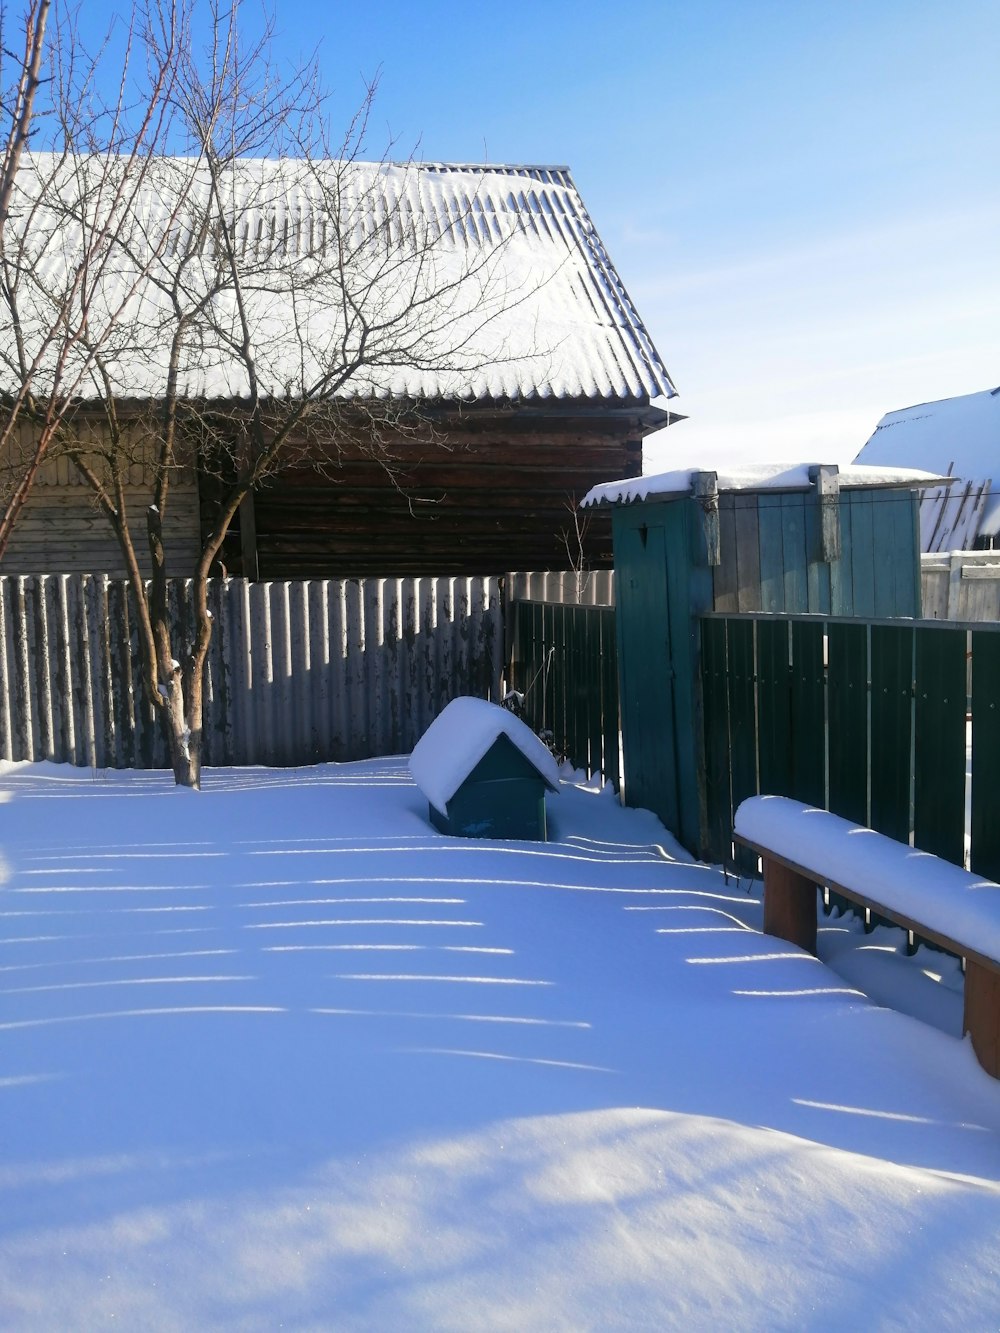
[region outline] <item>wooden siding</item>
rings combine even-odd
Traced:
[[[79,486],[65,487],[48,486],[31,493],[14,530],[5,556],[0,565],[0,574],[77,573],[105,573],[122,578],[126,573],[119,545],[105,517],[97,509],[90,494]],[[166,524],[166,545],[171,568],[179,574],[191,574],[201,545],[197,519],[197,489],[192,479],[187,486],[177,485],[171,491],[171,505]],[[150,502],[150,492],[143,487],[129,487],[127,492],[138,556],[145,573],[150,573],[143,510]]]
[[[125,577],[126,570],[119,546],[109,523],[97,507],[92,490],[68,458],[55,456],[43,463],[12,534],[6,553],[0,564],[0,575],[59,573],[106,573],[114,577]],[[191,574],[200,548],[197,478],[193,468],[183,468],[174,477],[164,526],[167,552],[173,571],[182,576]],[[135,446],[137,457],[128,468],[126,499],[139,561],[145,573],[150,573],[144,511],[152,499],[152,469],[137,440]],[[24,426],[6,462],[16,476],[16,459],[28,457],[31,446],[30,427]]]
[[[261,487],[235,521],[220,558],[228,575],[274,579],[309,577],[499,575],[506,569],[564,570],[585,561],[592,568],[612,564],[611,524],[606,512],[580,513],[577,502],[595,484],[641,473],[643,435],[650,429],[635,409],[584,410],[578,405],[556,404],[523,409],[472,408],[440,417],[419,434],[389,438],[390,471],[362,445],[346,445],[326,474],[308,466],[287,470]],[[101,572],[125,574],[114,540],[75,471],[64,458],[46,464],[16,529],[0,573]],[[189,575],[201,541],[214,519],[220,484],[208,475],[190,471],[175,478],[167,520],[168,553],[177,576]],[[136,506],[136,540],[141,560],[146,561],[142,510],[150,499],[148,468],[137,462],[130,473],[129,504]],[[243,558],[246,545],[256,552],[256,564]]]
[[[1000,622],[1000,551],[956,551],[946,555],[930,554],[921,557],[923,615],[929,619]]]
[[[813,493],[723,493],[719,498],[721,563],[713,569],[714,608],[721,612],[792,614],[807,613],[883,617],[920,615],[919,544],[917,502],[911,491],[868,488],[842,491],[837,505],[840,554],[829,560],[823,559],[820,504]]]
[[[581,527],[585,557],[590,565],[610,566],[612,557],[610,522],[605,514],[580,514],[575,507],[592,484],[641,473],[641,428],[637,421],[608,412],[604,420],[557,414],[484,414],[471,411],[459,421],[440,427],[434,438],[399,440],[389,446],[395,459],[393,475],[361,452],[345,453],[332,478],[307,469],[285,473],[257,492],[253,502],[260,578],[394,574],[497,574],[508,568],[564,569],[578,561],[577,519]],[[243,570],[239,533],[235,530],[223,556],[230,574]],[[210,522],[213,496],[208,479],[202,478],[202,523]]]

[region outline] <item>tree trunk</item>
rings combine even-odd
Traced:
[[[161,663],[159,693],[165,702],[162,713],[168,741],[171,764],[176,784],[200,790],[202,770],[204,675],[208,644],[211,634],[211,618],[198,636],[198,644],[188,655],[184,669],[172,659],[169,663]],[[169,636],[169,624],[163,626]],[[170,684],[163,684],[166,677]]]
[[[176,784],[198,789],[200,785],[200,743],[193,747],[191,729],[189,725],[187,700],[180,667],[176,666],[172,670],[168,685],[164,683],[162,668],[160,673],[161,679],[157,688],[164,703],[161,709],[161,715],[167,739],[172,770]]]

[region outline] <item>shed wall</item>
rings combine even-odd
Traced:
[[[14,528],[0,568],[1,575],[84,573],[105,573],[114,578],[125,578],[127,573],[117,540],[108,522],[95,503],[93,491],[67,457],[52,456],[41,466]],[[180,468],[172,480],[169,506],[164,515],[164,534],[169,562],[176,573],[191,574],[200,548],[197,478],[193,468]],[[147,576],[151,571],[143,512],[153,499],[152,469],[142,461],[142,446],[136,443],[136,460],[129,468],[124,490],[140,565]],[[19,474],[19,460],[27,459],[32,442],[29,428],[25,427],[0,467],[0,484]]]
[[[285,472],[254,494],[254,518],[260,578],[333,577],[391,574],[488,575],[515,568],[541,570],[610,566],[612,558],[611,526],[606,513],[582,515],[576,505],[592,485],[641,472],[641,430],[638,422],[619,415],[488,414],[473,409],[419,437],[389,439],[384,464],[361,447],[343,450],[329,476],[308,468]],[[238,528],[226,548],[224,558],[230,574],[243,569]],[[202,524],[210,522],[213,496],[208,478],[202,478]]]

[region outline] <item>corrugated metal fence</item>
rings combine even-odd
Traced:
[[[240,579],[211,580],[208,597],[215,624],[205,683],[205,765],[265,764],[290,765],[408,752],[445,703],[457,693],[499,698],[503,636],[499,581],[491,578],[384,579],[252,583]],[[138,632],[133,601],[126,582],[98,575],[0,577],[0,760],[50,760],[99,767],[166,767],[166,742],[142,695]],[[175,580],[170,591],[177,624],[190,626],[190,584]]]
[[[509,601],[526,600],[549,603],[614,607],[615,601],[615,575],[612,569],[585,571],[550,571],[509,573],[504,580]]]

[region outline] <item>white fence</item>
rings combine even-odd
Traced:
[[[1000,621],[1000,550],[986,551],[955,551],[949,554],[930,554],[921,556],[922,610],[923,618],[968,621]]]
[[[239,579],[212,580],[208,596],[214,619],[205,702],[204,762],[208,765],[260,764],[291,765],[408,752],[445,703],[458,693],[498,699],[504,642],[499,581],[487,578],[403,578],[250,583]],[[0,577],[0,759],[59,761],[99,767],[167,767],[166,742],[142,694],[138,632],[127,583],[103,575]],[[190,625],[190,586],[178,580],[170,588],[178,624]]]

